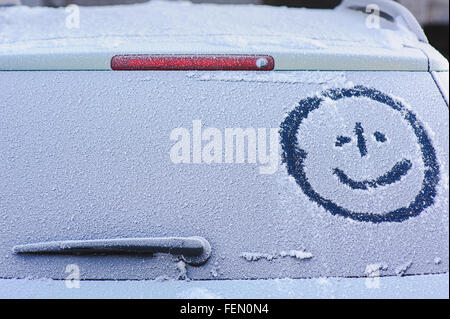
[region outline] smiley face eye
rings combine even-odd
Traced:
[[[342,147],[343,145],[351,142],[351,138],[350,137],[342,136],[337,136],[335,144],[336,147]]]
[[[376,131],[374,134],[374,136],[376,140],[377,141],[383,143],[387,141],[387,139],[385,135],[383,133]]]

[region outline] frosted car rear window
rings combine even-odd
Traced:
[[[256,74],[247,72],[143,72],[0,72],[3,105],[0,109],[0,229],[0,276],[4,278],[65,278],[67,264],[78,264],[82,279],[145,279],[168,278],[215,279],[345,277],[380,275],[402,275],[448,272],[448,109],[429,72],[264,72]],[[18,255],[11,252],[12,246],[47,241],[153,237],[205,237],[211,245],[211,258],[200,267],[188,266],[176,256],[164,254],[154,256],[124,255],[79,256],[67,255]],[[238,145],[236,133],[245,141]]]

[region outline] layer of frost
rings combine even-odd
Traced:
[[[313,258],[313,254],[309,252],[307,252],[303,250],[291,250],[287,251],[282,251],[278,253],[274,254],[261,253],[255,252],[245,252],[240,255],[240,256],[248,261],[257,261],[261,259],[265,259],[269,261],[271,261],[277,258],[282,257],[291,257],[302,260],[305,259],[309,259]]]
[[[300,250],[291,250],[289,251],[284,251],[280,252],[280,256],[283,257],[293,257],[297,259],[309,259],[313,257],[313,254],[309,252],[307,252]]]
[[[192,78],[201,81],[212,81],[235,82],[247,82],[270,83],[282,83],[295,84],[299,83],[304,84],[335,84],[332,86],[343,86],[346,82],[346,78],[343,72],[304,72],[302,73],[294,72],[234,72],[220,71],[222,72],[190,72],[185,75],[189,78]]]
[[[30,49],[40,50],[50,48],[59,52],[80,52],[118,50],[125,50],[130,53],[135,50],[154,50],[220,52],[232,50],[251,52],[273,51],[282,52],[298,52],[298,50],[326,50],[336,48],[380,48],[390,50],[398,50],[406,46],[414,46],[418,41],[410,32],[384,20],[381,28],[367,28],[365,14],[349,10],[312,10],[308,9],[247,5],[192,4],[188,2],[152,1],[144,4],[92,7],[80,7],[80,28],[70,28],[66,26],[67,13],[64,8],[28,7],[23,6],[0,8],[1,37],[0,42],[0,53],[22,52],[28,54]]]

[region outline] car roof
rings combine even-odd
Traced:
[[[0,17],[3,22],[0,44],[0,70],[38,70],[42,69],[69,70],[109,70],[111,57],[117,54],[269,54],[275,58],[275,70],[371,70],[448,71],[448,62],[429,45],[417,31],[389,14],[381,15],[379,27],[368,26],[368,15],[357,8],[344,3],[334,10],[277,7],[250,5],[193,4],[189,2],[167,2],[153,1],[148,3],[120,6],[80,7],[80,28],[73,28],[65,25],[70,13],[63,8],[44,8],[12,7],[0,9]]]

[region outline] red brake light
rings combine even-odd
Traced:
[[[266,55],[150,55],[144,54],[142,55],[116,55],[111,60],[111,68],[114,70],[273,70],[274,66],[274,61],[273,57]]]

